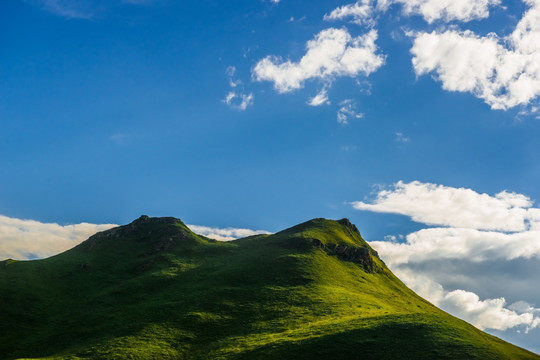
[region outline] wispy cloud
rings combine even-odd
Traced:
[[[347,125],[351,119],[359,119],[364,117],[364,114],[357,111],[357,107],[355,102],[351,99],[347,99],[339,103],[340,107],[337,113],[337,122],[343,125]]]
[[[235,81],[236,67],[232,66],[228,66],[225,72],[228,78],[229,84],[231,89],[224,99],[222,101],[230,107],[242,111],[247,109],[247,107],[253,104],[253,93],[245,94],[243,91],[244,85],[242,81],[237,79]]]
[[[253,93],[245,94],[238,92],[230,91],[227,95],[222,101],[232,108],[239,110],[246,110],[247,107],[253,104]]]
[[[95,18],[101,14],[113,4],[140,5],[148,5],[153,3],[157,0],[116,0],[112,1],[100,0],[27,0],[29,3],[37,5],[46,11],[53,14],[70,19],[81,19],[90,20]]]
[[[407,143],[411,140],[409,138],[405,136],[402,132],[397,132],[395,133],[396,139],[396,141],[403,143]]]
[[[89,1],[75,0],[41,0],[37,2],[44,10],[57,15],[68,18],[79,19],[92,19],[96,15],[96,11],[93,5]]]
[[[323,88],[319,93],[308,101],[309,106],[317,106],[326,105],[330,104],[326,88]]]

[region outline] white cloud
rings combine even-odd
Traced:
[[[397,132],[395,133],[396,137],[396,141],[404,143],[410,142],[408,141],[411,140],[400,132]]]
[[[480,36],[470,31],[449,30],[444,32],[420,33],[415,34],[414,44],[411,50],[413,66],[417,75],[432,73],[436,74],[436,79],[441,81],[443,89],[451,91],[468,92],[483,100],[494,109],[507,109],[515,106],[528,104],[540,95],[540,0],[525,0],[530,7],[509,36],[501,38],[494,34]]]
[[[232,66],[228,66],[225,72],[229,79],[229,84],[231,88],[234,88],[242,85],[242,82],[239,80],[234,80],[234,77],[236,73],[236,67]]]
[[[447,22],[455,20],[466,22],[468,21],[487,18],[489,15],[489,8],[500,4],[501,0],[392,0],[385,3],[397,3],[402,4],[404,15],[421,15],[429,24],[437,20],[442,20]]]
[[[115,226],[114,224],[94,224],[84,223],[72,225],[61,225],[53,223],[42,223],[37,221],[12,218],[0,215],[0,260],[11,258],[21,260],[32,258],[42,258],[57,254],[75,246],[97,232],[106,230]]]
[[[247,107],[253,104],[253,93],[245,94],[243,91],[244,86],[242,80],[235,80],[234,77],[236,73],[236,67],[232,66],[228,66],[225,72],[228,78],[229,84],[231,89],[222,102],[226,103],[231,108],[239,110],[246,110]]]
[[[251,93],[246,95],[246,94],[239,92],[230,91],[227,95],[222,101],[232,108],[240,110],[246,110],[247,107],[253,104],[253,94]]]
[[[319,93],[308,101],[309,106],[318,106],[328,104],[330,104],[327,93],[327,89],[323,88]]]
[[[405,268],[399,268],[394,271],[399,278],[409,287],[423,297],[442,309],[472,324],[482,330],[489,329],[499,330],[503,331],[511,328],[520,327],[524,327],[526,332],[537,327],[540,323],[540,318],[535,315],[540,309],[536,309],[531,306],[525,307],[520,305],[527,302],[519,301],[517,306],[513,305],[506,307],[506,300],[503,298],[490,298],[482,300],[476,293],[459,289],[451,291],[447,291],[438,283],[428,276],[419,275],[418,273]]]
[[[206,237],[221,241],[229,241],[244,237],[262,234],[271,234],[267,231],[261,230],[254,230],[242,228],[219,228],[209,227],[197,225],[187,225],[193,232]]]
[[[444,259],[465,259],[469,261],[478,262],[496,260],[511,260],[519,258],[529,259],[533,258],[540,259],[540,231],[528,231],[513,233],[509,233],[490,231],[481,231],[474,229],[452,228],[429,228],[417,231],[407,235],[406,242],[394,244],[385,241],[373,242],[378,249],[389,258],[389,263],[394,264],[429,261]]]
[[[449,187],[433,184],[414,181],[410,183],[404,183],[400,181],[387,190],[381,190],[372,204],[358,201],[352,203],[355,209],[387,213],[395,213],[410,216],[414,221],[431,225],[439,225],[473,229],[509,231],[523,231],[532,226],[538,226],[540,209],[531,208],[532,202],[529,198],[523,195],[504,191],[492,196],[485,194],[480,194],[470,189]]]
[[[535,326],[538,324],[531,312],[519,314],[509,309],[505,308],[506,302],[504,298],[480,300],[477,294],[462,290],[455,290],[446,294],[439,304],[443,308],[447,309],[450,312],[459,314],[474,325],[482,329],[488,328],[498,330],[504,330],[521,325]]]
[[[370,243],[392,270],[411,288],[434,304],[482,329],[506,330],[512,328],[524,328],[526,332],[540,325],[540,310],[520,299],[507,307],[505,297],[497,295],[504,292],[513,297],[530,296],[531,292],[518,285],[510,291],[509,283],[476,287],[489,295],[483,300],[474,292],[463,289],[485,281],[484,275],[495,277],[494,270],[506,265],[515,270],[511,262],[520,259],[520,264],[535,260],[521,270],[502,271],[510,279],[533,282],[536,277],[529,269],[536,268],[540,253],[539,209],[533,207],[533,202],[525,195],[503,191],[493,196],[478,193],[470,189],[449,187],[415,181],[410,183],[404,183],[400,181],[388,189],[380,189],[373,203],[359,202],[352,203],[356,209],[405,215],[418,222],[430,225],[447,226],[422,229],[406,236],[405,241],[394,236],[387,236],[384,241],[374,241]],[[441,280],[453,285],[450,292],[442,287]],[[447,264],[457,263],[448,269]],[[496,279],[490,279],[492,283],[497,284]],[[473,280],[478,275],[481,280]]]
[[[324,20],[327,21],[338,20],[342,20],[346,18],[352,18],[354,23],[361,25],[366,25],[371,26],[375,25],[373,0],[362,0],[355,3],[350,4],[339,7],[335,9],[329,14],[324,14]]]
[[[343,20],[350,17],[354,23],[361,25],[366,25],[371,26],[375,25],[376,19],[378,12],[384,12],[393,4],[398,4],[402,5],[402,12],[404,16],[420,15],[429,23],[440,21],[448,22],[453,21],[460,21],[465,22],[487,18],[491,7],[499,5],[502,0],[380,0],[376,2],[373,0],[362,0],[349,4],[334,9],[331,13],[324,16],[324,20]]]
[[[42,223],[37,221],[12,218],[0,215],[0,261],[10,258],[18,260],[36,259],[49,257],[70,249],[97,233],[118,226],[114,224],[97,224],[83,223],[71,225],[61,225],[54,223]],[[193,232],[216,240],[227,241],[259,234],[269,234],[269,231],[240,228],[217,228],[195,225],[187,225]]]
[[[280,93],[286,93],[302,88],[306,80],[318,79],[330,84],[335,77],[355,77],[361,74],[368,75],[384,64],[383,56],[376,54],[377,49],[375,42],[377,35],[376,31],[372,30],[362,36],[352,37],[346,29],[329,28],[318,33],[313,40],[308,41],[306,46],[307,52],[298,62],[284,61],[274,56],[269,56],[259,61],[253,69],[253,76],[256,81],[270,81],[274,83],[274,88]]]
[[[341,106],[337,113],[337,122],[343,125],[347,125],[351,119],[358,119],[363,118],[364,114],[357,111],[356,107],[356,103],[351,99],[343,100],[339,105]]]

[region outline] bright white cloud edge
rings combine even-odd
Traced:
[[[478,193],[470,189],[462,188],[456,188],[416,181],[405,183],[400,181],[390,188],[379,191],[376,198],[372,203],[358,201],[351,203],[356,210],[367,210],[377,212],[402,214],[410,217],[414,221],[430,225],[438,225],[472,229],[507,231],[523,231],[529,229],[540,230],[540,209],[532,207],[532,201],[526,196],[512,192],[503,191],[493,196]]]

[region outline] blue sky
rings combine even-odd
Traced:
[[[351,218],[368,241],[374,241],[386,262],[414,289],[447,310],[499,336],[539,352],[540,292],[527,290],[540,269],[535,201],[540,201],[539,123],[540,67],[540,2],[495,0],[263,1],[75,0],[25,0],[0,3],[0,254],[12,254],[10,246],[29,246],[25,254],[44,255],[38,248],[68,243],[100,228],[91,224],[125,224],[142,214],[178,217],[190,224],[276,231],[314,217]],[[395,257],[399,244],[416,255],[427,248],[414,244],[429,244],[437,249],[424,256]],[[46,244],[26,238],[30,230],[51,235]],[[432,288],[420,288],[421,276],[428,277]],[[509,246],[524,250],[507,257]],[[459,214],[469,214],[475,221],[465,221]],[[86,223],[84,229],[65,225]],[[497,243],[491,253],[480,251]],[[25,235],[13,229],[28,228]]]

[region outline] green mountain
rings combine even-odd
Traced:
[[[491,336],[440,310],[414,293],[393,275],[347,219],[337,221],[314,219],[272,235],[260,235],[229,242],[219,242],[194,234],[179,219],[142,217],[130,224],[99,233],[69,251],[43,260],[0,262],[0,358],[97,359],[423,359],[540,359],[539,356]]]

